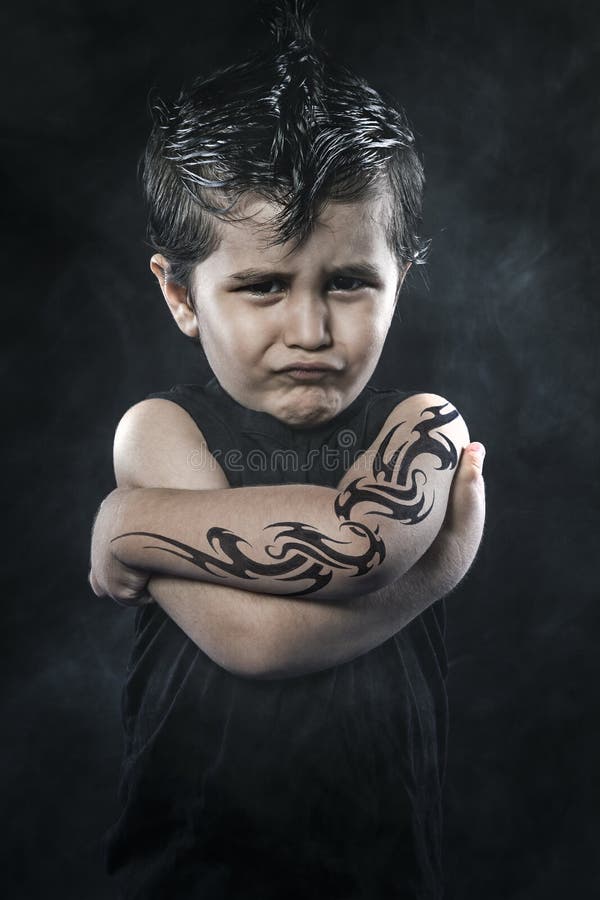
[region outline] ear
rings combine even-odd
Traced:
[[[190,338],[199,338],[199,329],[196,315],[186,289],[183,285],[170,281],[168,277],[169,267],[168,261],[160,254],[154,254],[150,261],[150,268],[158,281],[165,299],[172,315],[181,331]]]

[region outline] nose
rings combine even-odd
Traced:
[[[301,347],[308,350],[314,350],[331,345],[332,341],[330,329],[330,312],[326,299],[315,292],[308,290],[298,291],[290,293],[281,308],[284,316],[283,329],[283,339],[285,344],[290,347]]]

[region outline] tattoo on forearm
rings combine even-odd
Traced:
[[[390,451],[390,444],[396,431],[404,422],[390,428],[377,449],[371,472],[350,482],[335,498],[334,510],[342,528],[347,528],[366,539],[366,548],[362,555],[343,553],[343,545],[351,545],[352,541],[336,540],[305,523],[297,522],[274,522],[264,528],[283,528],[275,534],[274,541],[280,542],[279,549],[272,543],[263,549],[273,562],[261,563],[248,554],[242,545],[252,546],[247,540],[225,528],[215,527],[208,529],[206,539],[213,552],[209,553],[164,535],[150,532],[136,531],[117,535],[112,542],[133,534],[161,540],[162,544],[145,545],[145,549],[158,549],[184,559],[211,575],[226,578],[230,576],[247,580],[265,577],[280,582],[312,582],[311,586],[285,595],[292,597],[314,593],[329,583],[336,568],[349,571],[352,578],[366,573],[385,559],[385,547],[377,526],[372,530],[360,522],[352,520],[352,511],[360,502],[371,506],[364,514],[396,519],[407,524],[416,524],[428,516],[434,504],[434,490],[426,491],[427,474],[417,465],[419,458],[427,454],[432,455],[439,460],[438,470],[454,469],[458,462],[458,453],[452,442],[438,430],[458,417],[458,412],[448,404],[449,411],[442,413],[443,405],[425,408],[420,415],[430,414],[413,428],[411,434],[416,436]]]

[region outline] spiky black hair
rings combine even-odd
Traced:
[[[153,128],[140,166],[149,214],[148,240],[169,262],[168,277],[190,289],[192,268],[217,248],[219,239],[215,221],[239,218],[239,199],[251,192],[277,203],[279,211],[270,225],[276,243],[306,239],[327,200],[353,201],[383,188],[389,197],[387,239],[401,265],[423,262],[429,245],[418,237],[424,176],[411,131],[402,110],[328,55],[312,37],[310,19],[315,2],[284,0],[277,5],[269,26],[273,37],[268,52],[255,53],[246,60],[196,80],[171,103],[157,97],[152,101]]]

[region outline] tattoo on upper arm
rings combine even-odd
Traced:
[[[443,432],[435,437],[432,432],[441,428],[458,417],[458,413],[454,408],[442,415],[440,407],[427,407],[421,414],[427,412],[432,413],[432,417],[421,421],[412,429],[412,434],[417,434],[417,438],[411,442],[406,441],[396,448],[386,462],[385,455],[394,434],[405,422],[399,423],[389,430],[377,449],[370,478],[363,476],[354,480],[343,492],[343,500],[339,494],[335,502],[335,511],[340,519],[350,519],[352,507],[365,501],[374,507],[363,514],[396,519],[406,524],[415,524],[427,517],[433,507],[434,493],[427,499],[424,487],[427,482],[426,473],[413,465],[421,455],[431,454],[440,460],[439,470],[456,468],[458,458],[456,448]],[[425,508],[428,499],[430,504]]]
[[[372,530],[361,522],[352,520],[353,509],[359,504],[369,504],[364,514],[392,518],[406,524],[417,524],[428,516],[434,506],[434,491],[426,491],[427,475],[418,465],[419,458],[429,453],[439,460],[438,470],[454,469],[459,461],[456,447],[440,429],[458,417],[458,412],[449,404],[424,409],[408,440],[397,446],[393,439],[397,430],[404,422],[390,427],[376,449],[373,465],[368,473],[354,480],[335,496],[334,510],[342,528],[346,528],[365,539],[366,547],[364,553],[345,553],[342,548],[355,542],[337,540],[302,522],[274,522],[264,528],[282,528],[273,537],[279,549],[273,543],[261,548],[273,561],[264,563],[248,555],[243,545],[253,549],[248,541],[226,528],[214,527],[207,530],[206,539],[213,552],[207,552],[162,534],[138,531],[117,535],[112,541],[131,535],[140,535],[160,540],[163,545],[144,545],[148,549],[157,549],[184,559],[213,576],[225,578],[229,576],[242,579],[271,578],[278,582],[309,582],[311,586],[285,595],[290,597],[307,595],[318,591],[330,582],[335,569],[350,571],[349,578],[365,574],[385,560],[386,550],[377,525]]]

